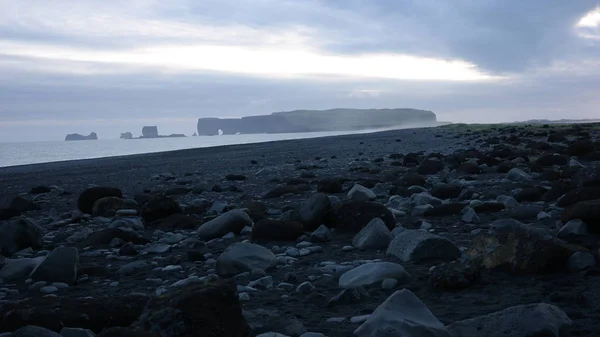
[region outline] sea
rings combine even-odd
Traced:
[[[169,151],[187,149],[211,147],[227,145],[256,143],[285,140],[313,138],[340,135],[375,132],[380,130],[363,131],[331,132],[296,133],[282,134],[248,134],[209,136],[193,136],[182,138],[129,139],[108,139],[73,141],[23,142],[7,143],[0,143],[0,167],[4,167],[33,164],[74,160],[111,157],[118,156]]]

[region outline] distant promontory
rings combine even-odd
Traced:
[[[198,135],[212,135],[225,134],[294,133],[340,131],[351,131],[388,128],[416,125],[435,125],[437,121],[436,115],[430,111],[414,109],[332,109],[328,110],[300,110],[285,112],[277,112],[269,115],[251,116],[239,118],[222,119],[218,118],[200,118],[197,125]]]
[[[98,138],[97,134],[94,132],[93,132],[89,134],[91,135],[85,136],[77,133],[73,134],[69,134],[65,137],[65,141],[87,140],[97,140]]]

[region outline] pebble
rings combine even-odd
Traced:
[[[58,291],[58,288],[54,286],[45,286],[39,289],[42,294],[52,294]]]

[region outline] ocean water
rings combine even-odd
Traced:
[[[324,132],[277,134],[222,135],[218,136],[203,136],[179,138],[135,139],[130,140],[114,139],[104,139],[85,141],[62,141],[7,143],[0,143],[0,167],[73,160],[109,157],[127,155],[159,152],[226,145],[254,143],[283,140],[312,138],[347,134],[366,133],[375,131]]]

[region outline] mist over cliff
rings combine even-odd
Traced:
[[[218,135],[220,130],[225,134],[286,133],[339,131],[348,131],[400,127],[413,124],[428,125],[437,123],[436,115],[430,111],[414,109],[344,109],[340,108],[327,110],[298,110],[286,112],[276,112],[269,115],[251,116],[239,118],[222,119],[218,118],[200,118],[197,125],[198,135]]]

